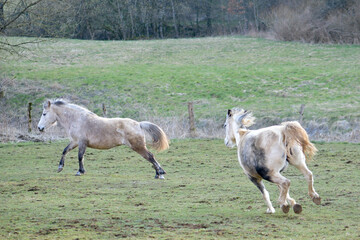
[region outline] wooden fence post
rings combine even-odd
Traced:
[[[103,116],[106,117],[106,110],[107,112],[105,104],[103,102],[102,105]]]
[[[195,135],[195,121],[193,109],[193,102],[188,102],[188,111],[189,115],[190,133],[191,137],[194,137]]]
[[[299,122],[302,126],[303,117],[305,106],[305,104],[301,104],[299,112],[300,115]]]
[[[32,108],[32,104],[30,101],[28,104],[28,132],[30,133],[32,130],[32,118],[31,114]]]

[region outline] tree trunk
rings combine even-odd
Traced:
[[[132,1],[127,1],[129,12],[130,18],[131,28],[131,32],[132,34],[131,38],[135,38],[136,37],[135,33],[134,20],[133,12]],[[136,6],[136,2],[135,0],[135,4]]]
[[[165,13],[165,5],[163,1],[159,1],[162,2],[159,4],[161,4],[159,12],[159,28],[160,38],[162,39],[164,38],[163,27],[163,21]]]
[[[95,35],[90,23],[89,23],[88,19],[86,22],[88,33],[89,31],[90,39],[93,40],[94,40],[94,35]]]
[[[173,21],[175,33],[175,37],[178,38],[179,36],[177,25],[175,11],[174,3],[173,0],[171,0],[172,11]]]
[[[117,3],[117,5],[118,17],[120,30],[122,34],[122,38],[123,40],[127,40],[126,27],[125,27],[123,15],[121,10],[120,3],[121,0],[118,0]]]
[[[200,30],[199,25],[199,7],[197,4],[195,8],[196,10],[196,35],[198,35]]]
[[[149,39],[150,31],[150,29],[149,24],[150,26],[149,18],[150,10],[147,4],[146,0],[144,0],[141,4],[142,7],[139,9],[141,9],[140,13],[141,15],[141,19],[142,23],[145,27],[146,38]],[[143,33],[144,32],[139,33],[142,35]]]
[[[6,2],[5,0],[0,0],[0,29],[4,29],[1,27],[5,24],[4,13],[4,6]]]
[[[148,40],[150,37],[150,30],[148,21],[147,20],[145,24],[146,26],[146,36]]]
[[[257,12],[256,1],[254,1],[253,4],[253,11],[255,24],[256,30],[257,32],[259,29],[258,16]]]
[[[211,17],[212,18],[211,14],[212,8],[212,0],[207,0],[207,2],[205,12],[207,24],[207,30],[208,34],[211,34],[212,32],[212,21]]]

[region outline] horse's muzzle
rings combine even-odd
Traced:
[[[38,129],[41,133],[42,132],[44,131],[44,127],[38,127]]]

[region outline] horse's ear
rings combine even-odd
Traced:
[[[50,108],[51,104],[51,101],[49,99],[46,104],[46,107],[49,108]]]
[[[232,112],[231,114],[231,109],[228,109],[228,110],[227,114],[230,118],[231,116]]]

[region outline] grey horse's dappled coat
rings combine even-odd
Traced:
[[[59,165],[58,172],[62,171],[65,163],[65,157],[68,152],[74,148],[79,147],[79,170],[77,175],[85,174],[85,170],[83,166],[83,156],[87,147],[98,149],[109,149],[117,146],[124,145],[128,146],[150,162],[152,163],[156,171],[156,178],[163,178],[164,171],[155,159],[153,155],[146,147],[145,132],[151,137],[154,148],[160,151],[167,149],[169,145],[167,136],[161,128],[154,124],[149,122],[140,122],[127,118],[104,118],[99,116],[85,108],[62,100],[49,100],[44,103],[43,109],[43,113],[38,125],[38,130],[43,131],[55,124],[58,123],[65,129],[70,139],[70,144],[65,148]]]

